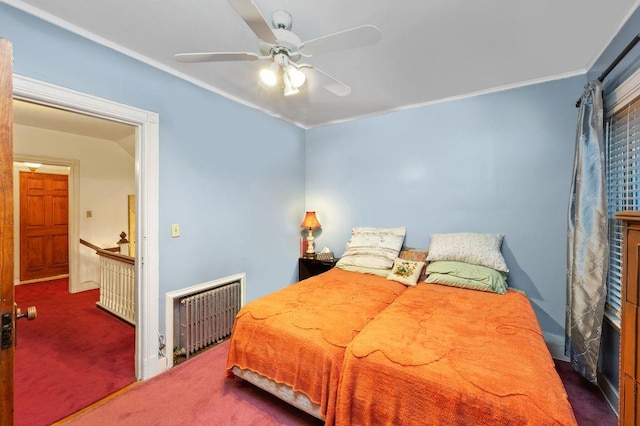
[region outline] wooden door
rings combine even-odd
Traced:
[[[68,274],[69,267],[68,230],[68,175],[62,175],[32,172],[20,172],[20,280],[24,281]]]
[[[8,40],[0,39],[0,314],[2,318],[2,327],[3,343],[0,347],[0,425],[13,425],[13,407],[14,391],[13,387],[15,330],[13,268],[14,263],[13,242],[14,237],[13,226],[13,121],[12,104],[13,98],[12,71],[12,45]]]

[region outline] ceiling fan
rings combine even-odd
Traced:
[[[263,60],[268,63],[260,71],[260,80],[262,84],[271,87],[278,85],[282,88],[284,96],[295,95],[304,84],[308,75],[319,81],[322,87],[338,96],[348,96],[352,90],[349,86],[312,65],[298,62],[301,58],[307,58],[320,54],[374,45],[381,39],[381,33],[378,28],[372,25],[363,25],[303,42],[292,30],[292,17],[287,11],[279,10],[272,13],[272,27],[268,24],[253,0],[228,0],[237,12],[259,39],[259,54],[251,52],[219,52],[181,53],[174,56],[177,61],[188,63],[231,61],[254,61]]]

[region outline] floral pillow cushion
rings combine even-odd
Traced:
[[[428,250],[420,248],[415,248],[403,246],[397,258],[418,262],[423,262],[427,263]],[[424,268],[418,280],[419,282],[425,281],[426,277],[426,268]]]
[[[408,286],[415,286],[425,267],[425,262],[418,262],[397,258],[394,262],[392,269],[387,278],[387,280],[396,281]]]

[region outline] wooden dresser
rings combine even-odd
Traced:
[[[619,412],[619,425],[630,425],[635,426],[640,424],[640,414],[638,392],[638,382],[640,362],[640,351],[638,350],[640,333],[640,328],[638,322],[640,318],[639,311],[640,301],[639,297],[640,237],[640,211],[624,211],[616,214],[615,218],[623,221],[623,265],[622,288],[623,295],[622,304],[621,336],[620,351],[620,363]]]

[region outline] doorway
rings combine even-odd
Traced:
[[[36,306],[41,319],[21,326],[20,343],[16,350],[15,376],[17,380],[15,394],[16,424],[42,423],[47,424],[86,406],[135,381],[135,329],[96,307],[101,279],[99,258],[94,251],[83,246],[76,250],[80,285],[72,289],[67,278],[68,274],[69,244],[78,245],[79,239],[69,240],[67,230],[71,221],[76,223],[80,238],[99,243],[101,247],[114,248],[120,233],[128,227],[128,195],[135,190],[135,126],[119,123],[113,124],[120,132],[99,130],[104,120],[14,100],[14,151],[20,157],[29,156],[29,162],[14,162],[15,241],[19,249],[14,251],[20,267],[17,273],[16,302]],[[78,203],[83,212],[92,211],[94,218],[75,214],[71,220],[69,197],[70,167],[51,165],[50,155],[60,153],[73,158],[80,163]],[[44,391],[39,393],[28,392],[23,383],[40,383]],[[61,356],[77,367],[72,372],[56,362]],[[83,361],[87,356],[94,361],[85,365]],[[114,140],[104,138],[115,133]],[[70,314],[74,320],[65,320]],[[57,118],[50,122],[51,115]]]
[[[28,189],[18,183],[26,176],[34,178],[35,194],[30,199],[36,208],[44,203],[39,203],[40,182],[47,173],[68,174],[68,201],[68,222],[69,292],[74,293],[99,287],[99,261],[93,250],[78,244],[81,238],[102,248],[114,248],[120,238],[120,234],[128,229],[128,196],[136,191],[135,160],[136,127],[131,125],[76,113],[33,103],[14,100],[14,193],[17,201],[27,196]],[[27,212],[19,208],[21,203],[17,203],[14,210],[16,242],[15,248],[16,264],[16,284],[30,282],[32,277],[25,277],[25,260],[29,262],[42,263],[41,259],[24,259],[34,253],[24,253],[27,237],[24,224]],[[47,230],[50,225],[44,222],[54,220],[50,216],[36,218]],[[68,158],[55,158],[61,154]]]
[[[157,114],[28,78],[13,74],[14,99],[40,104],[132,125],[136,127],[135,158],[136,175],[135,180],[136,192],[136,228],[137,234],[136,257],[145,261],[136,263],[136,349],[135,362],[136,378],[143,380],[167,370],[167,360],[158,347],[159,324],[158,229],[158,209],[159,123]],[[69,272],[73,274],[73,266]]]

